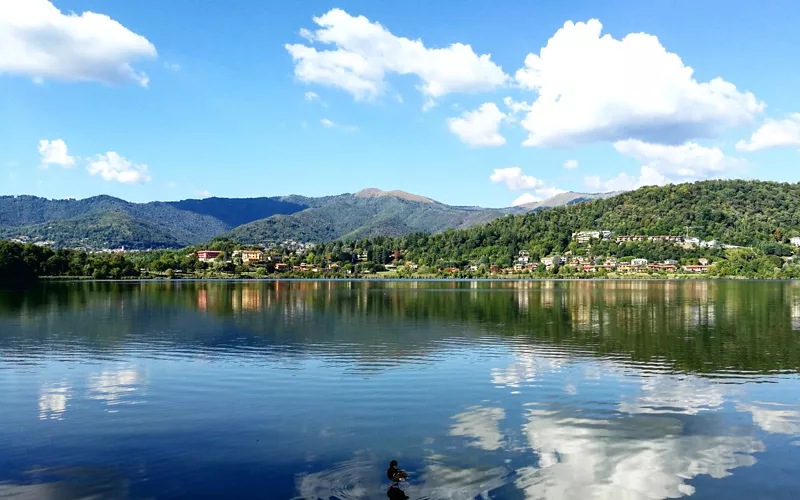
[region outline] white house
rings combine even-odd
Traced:
[[[792,237],[791,239],[790,237],[790,242],[793,246],[798,247],[800,247],[800,237]]]
[[[636,267],[644,267],[648,265],[648,260],[646,259],[641,258],[631,259],[631,265],[632,265]]]

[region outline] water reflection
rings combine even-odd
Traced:
[[[38,403],[39,411],[39,419],[42,420],[50,419],[55,420],[63,420],[69,397],[70,387],[63,383],[53,385],[49,384],[41,385]]]
[[[136,391],[140,389],[144,381],[142,374],[132,368],[127,369],[109,370],[91,374],[88,380],[88,398],[105,402],[106,405],[111,406],[122,404],[135,404],[137,401],[132,397]]]
[[[89,283],[54,284],[21,294],[0,294],[0,368],[4,410],[0,414],[0,495],[71,498],[70,480],[84,480],[96,497],[244,496],[268,483],[273,498],[380,498],[401,493],[413,499],[508,498],[668,498],[686,495],[718,497],[717,485],[732,484],[727,497],[748,498],[736,488],[755,488],[754,477],[777,478],[768,493],[778,496],[800,489],[800,413],[796,395],[799,388],[800,340],[797,333],[800,287],[791,283],[672,282],[269,282]],[[400,490],[390,490],[384,467],[395,456],[412,475]],[[77,464],[103,469],[111,464],[119,476],[64,473]],[[60,476],[27,474],[48,467],[62,471]]]

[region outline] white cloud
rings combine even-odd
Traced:
[[[598,176],[589,176],[584,178],[585,185],[591,189],[606,191],[632,190],[643,186],[692,181],[725,176],[727,172],[745,164],[743,160],[725,155],[721,149],[706,147],[690,142],[677,146],[647,143],[639,140],[630,139],[614,143],[614,148],[622,154],[638,160],[644,163],[638,175],[622,173],[611,179],[603,180]]]
[[[305,100],[310,102],[319,99],[319,95],[316,93],[312,91],[307,91],[309,92],[305,92],[304,97]]]
[[[426,112],[436,106],[436,101],[432,98],[427,98],[423,104],[422,109],[423,112]]]
[[[551,198],[559,194],[567,192],[568,191],[555,187],[545,187],[534,190],[535,194],[528,193],[524,193],[512,202],[512,206],[519,206],[528,204],[541,202]]]
[[[211,196],[211,194],[209,191],[205,190],[198,190],[196,194],[202,198],[207,198]]]
[[[489,451],[497,450],[503,446],[504,435],[499,428],[499,421],[505,419],[505,412],[503,408],[498,408],[475,406],[469,408],[464,412],[451,417],[457,422],[450,427],[449,435],[454,436],[472,438],[470,445]]]
[[[520,167],[508,167],[510,168],[494,169],[494,173],[490,176],[490,180],[494,183],[505,183],[508,188],[513,190],[530,189],[536,189],[544,186],[544,181],[528,175],[524,175]]]
[[[321,50],[302,44],[286,44],[285,47],[295,62],[295,76],[303,82],[320,84],[340,88],[350,93],[358,100],[369,100],[382,93],[387,86],[385,79],[387,74],[415,75],[421,79],[420,89],[427,97],[435,98],[454,92],[474,92],[491,90],[505,83],[508,78],[500,67],[491,60],[491,55],[477,55],[469,45],[455,43],[446,48],[427,48],[421,40],[414,40],[394,35],[379,23],[371,21],[363,16],[355,17],[340,9],[333,9],[319,17],[312,18],[319,28],[314,31],[303,29],[299,34],[311,43],[333,45],[332,50]]]
[[[749,142],[743,140],[736,143],[736,149],[740,151],[747,151],[751,152],[767,148],[787,146],[800,146],[800,113],[792,113],[788,118],[780,120],[769,119],[752,134]]]
[[[542,201],[542,198],[533,195],[529,193],[524,193],[513,201],[512,204],[514,206],[519,206],[531,203],[536,203]]]
[[[357,130],[357,126],[348,125],[344,125],[334,122],[326,118],[319,120],[322,126],[328,128],[333,128],[349,132],[353,132]]]
[[[535,195],[531,193],[524,193],[513,201],[512,205],[517,206],[526,204],[539,202],[566,191],[552,186],[548,187],[544,181],[528,175],[524,175],[520,167],[511,167],[500,169],[494,169],[494,173],[490,176],[490,180],[494,183],[504,183],[509,189],[514,190],[530,189],[534,191]]]
[[[39,140],[38,150],[42,158],[41,167],[46,169],[51,165],[57,165],[66,168],[74,168],[76,159],[68,154],[67,146],[62,139],[57,139],[52,141],[44,140]]]
[[[523,68],[516,72],[516,80],[522,88],[536,91],[539,95],[521,124],[530,134],[524,145],[546,147],[564,147],[600,141],[612,141],[631,138],[673,144],[697,137],[713,137],[732,126],[750,122],[766,106],[751,93],[738,91],[734,85],[720,78],[701,83],[693,78],[693,69],[685,65],[677,54],[668,52],[655,36],[642,33],[629,34],[619,41],[608,35],[601,36],[602,24],[594,18],[586,23],[567,22],[538,54],[528,54]]]
[[[548,199],[560,194],[567,192],[566,190],[561,189],[554,187],[547,187],[541,188],[536,190],[537,195],[543,197],[543,199]]]
[[[167,62],[163,62],[163,67],[167,70],[175,73],[180,72],[182,68],[180,64]]]
[[[735,166],[743,164],[742,160],[726,156],[721,149],[704,147],[692,142],[676,146],[648,143],[631,139],[614,143],[614,148],[622,154],[644,162],[650,167],[662,174],[673,175],[685,180],[701,179],[716,176]]]
[[[650,185],[662,185],[667,183],[668,181],[665,177],[650,167],[642,166],[639,175],[630,175],[626,173],[620,173],[615,177],[607,180],[603,180],[598,176],[588,176],[584,178],[584,184],[590,189],[603,192],[622,191],[627,191]]]
[[[448,126],[451,132],[458,136],[461,141],[471,146],[499,146],[505,144],[505,139],[498,131],[500,125],[506,115],[501,112],[495,103],[488,102],[483,104],[475,111],[467,111],[462,114],[460,118],[447,118]]]
[[[97,81],[113,84],[134,82],[146,88],[149,80],[145,73],[134,69],[130,64],[136,59],[157,57],[156,49],[146,38],[131,31],[106,15],[91,12],[63,14],[49,0],[34,0],[16,1],[2,0],[0,6],[0,72],[27,75],[40,83],[45,77],[70,81]]]
[[[572,159],[565,161],[563,165],[563,168],[572,170],[578,168],[579,164],[580,163],[576,160]]]
[[[107,181],[116,181],[121,183],[134,184],[141,184],[151,181],[151,176],[149,175],[147,165],[141,164],[134,164],[115,152],[108,152],[104,155],[97,155],[93,160],[88,163],[87,168],[90,175],[94,176],[99,174]]]

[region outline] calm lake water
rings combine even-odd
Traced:
[[[722,282],[503,282],[297,282],[57,283],[22,292],[0,292],[0,498],[216,498],[333,499],[387,498],[386,466],[394,458],[412,475],[402,489],[412,499],[584,499],[595,498],[656,499],[686,496],[707,499],[800,498],[800,283]]]

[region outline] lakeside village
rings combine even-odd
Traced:
[[[378,256],[369,251],[342,246],[341,253],[351,257],[343,261],[314,254],[315,244],[289,241],[227,252],[220,250],[199,250],[186,256],[196,259],[202,269],[216,269],[239,274],[251,271],[257,275],[276,274],[324,275],[329,274],[362,275],[377,274],[414,275],[523,276],[535,273],[600,275],[615,274],[705,274],[716,264],[708,258],[702,257],[680,261],[673,259],[651,262],[644,258],[594,255],[591,250],[593,242],[615,243],[621,245],[633,242],[660,242],[677,246],[684,250],[701,249],[742,249],[747,247],[723,244],[714,240],[706,241],[693,237],[674,235],[613,235],[609,230],[575,232],[571,239],[581,248],[580,252],[567,251],[560,255],[552,255],[534,259],[529,250],[520,250],[512,265],[504,267],[494,263],[468,261],[463,265],[423,266],[408,259],[404,250],[383,250],[384,255]],[[800,248],[800,236],[789,240],[793,247]]]

